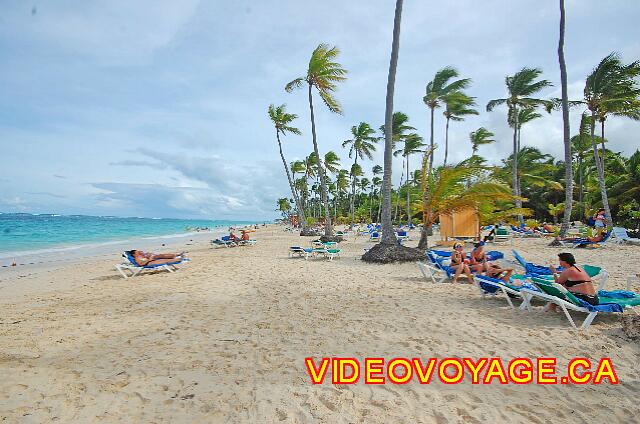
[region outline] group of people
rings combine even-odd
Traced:
[[[483,274],[492,278],[501,279],[508,283],[514,269],[508,268],[503,268],[498,264],[489,260],[484,250],[485,241],[481,241],[476,243],[468,258],[464,251],[464,246],[461,242],[454,243],[450,266],[455,272],[453,282],[457,283],[460,275],[465,274],[470,282],[473,282],[473,273],[478,274]]]
[[[484,242],[476,243],[468,258],[464,251],[464,245],[458,242],[454,245],[451,260],[450,267],[455,270],[453,281],[456,284],[461,274],[465,274],[471,283],[473,280],[473,274],[481,274],[510,283],[510,278],[514,270],[510,268],[503,268],[499,265],[489,260],[484,250]],[[558,258],[561,272],[551,264],[549,268],[555,282],[563,286],[576,297],[592,305],[598,305],[599,301],[596,289],[589,275],[581,268],[576,265],[575,257],[570,253],[559,253]],[[551,305],[550,310],[555,312],[555,305]]]

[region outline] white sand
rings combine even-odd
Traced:
[[[123,280],[113,268],[120,255],[54,270],[0,270],[0,423],[77,422],[194,423],[213,422],[404,423],[511,422],[634,422],[640,412],[637,396],[640,391],[640,344],[624,337],[617,317],[598,317],[587,332],[571,331],[563,315],[512,311],[503,299],[482,299],[477,289],[468,285],[426,284],[415,264],[372,266],[358,260],[367,242],[350,240],[342,244],[343,258],[332,262],[287,258],[287,245],[308,245],[308,241],[274,226],[257,231],[258,246],[228,249],[190,248],[192,262],[175,274],[159,273]],[[473,386],[468,382],[450,387],[441,383],[373,386],[358,385],[311,385],[303,362],[306,356],[403,357],[501,357],[506,361],[516,357],[556,356],[561,367],[573,356],[611,357],[621,382],[618,386],[505,385]],[[624,288],[629,263],[640,263],[640,247],[613,246],[591,251],[575,250],[579,262],[605,266],[611,275],[607,289]],[[561,249],[544,247],[549,240],[515,240],[515,247],[529,260],[547,264]],[[512,245],[496,248],[509,253]]]

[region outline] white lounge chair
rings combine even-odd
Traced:
[[[628,234],[626,229],[621,227],[613,227],[612,231],[612,235],[611,242],[618,244],[626,243],[631,244],[640,245],[640,239],[631,238]]]

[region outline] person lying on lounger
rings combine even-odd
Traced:
[[[576,266],[576,260],[572,253],[560,253],[558,256],[560,266],[565,269],[559,273],[552,265],[548,268],[553,272],[554,281],[563,286],[576,297],[594,306],[599,304],[599,299],[591,279],[587,273],[582,269]],[[556,304],[550,304],[550,311],[556,311]]]
[[[510,279],[512,272],[513,274],[514,269],[510,268],[503,268],[499,265],[494,263],[488,263],[488,268],[486,271],[486,275],[489,277],[502,280],[506,283],[510,283]]]
[[[156,265],[163,264],[172,263],[184,259],[185,252],[178,253],[174,253],[156,254],[150,252],[146,252],[139,250],[131,250],[130,253],[134,259],[137,265],[142,266]]]
[[[584,237],[572,237],[564,238],[556,237],[556,240],[561,241],[567,242],[571,242],[573,243],[583,241],[585,240],[593,243],[597,243],[603,240],[604,238],[604,231],[600,231],[595,235],[596,236],[583,238]]]
[[[464,252],[462,243],[454,243],[454,249],[451,256],[451,260],[450,267],[455,270],[454,278],[453,279],[453,283],[457,283],[459,277],[463,272],[467,277],[469,282],[473,283],[473,276],[471,273],[471,269],[468,264],[468,261]]]

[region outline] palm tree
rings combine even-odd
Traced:
[[[333,97],[333,92],[337,89],[336,83],[346,80],[347,71],[335,60],[339,53],[339,49],[335,46],[331,48],[325,44],[320,44],[314,51],[311,56],[308,67],[306,76],[297,78],[290,82],[285,86],[285,90],[288,92],[301,87],[306,82],[308,86],[308,100],[310,109],[310,113],[314,151],[318,160],[318,168],[320,173],[321,193],[324,204],[326,218],[325,221],[325,236],[332,236],[332,229],[327,199],[328,197],[323,165],[321,162],[317,140],[313,104],[313,88],[317,90],[321,98],[330,111],[341,114],[342,110],[340,105],[337,100]]]
[[[572,157],[570,133],[570,125],[567,75],[567,71],[564,53],[565,25],[566,20],[565,15],[565,0],[559,0],[560,14],[560,24],[559,35],[558,54],[561,78],[562,105],[563,127],[564,158],[565,162],[565,190],[564,215],[559,236],[564,238],[569,228],[573,204],[573,176]]]
[[[344,169],[340,169],[336,177],[336,185],[339,199],[341,195],[346,192],[348,187],[349,181],[349,171]],[[337,208],[335,212],[337,219]]]
[[[268,115],[275,127],[278,145],[280,154],[286,173],[294,201],[295,201],[299,217],[298,221],[304,230],[306,223],[306,219],[303,207],[294,186],[294,180],[291,175],[283,153],[280,135],[285,135],[289,133],[300,135],[301,133],[299,129],[292,126],[291,123],[297,118],[297,114],[286,113],[286,104],[275,107],[272,103],[268,109]]]
[[[391,220],[391,189],[392,167],[392,155],[393,151],[392,134],[393,106],[395,82],[399,50],[401,18],[402,12],[403,0],[396,0],[394,19],[393,36],[386,94],[384,133],[385,137],[384,162],[383,187],[382,221],[382,234],[381,245],[390,247],[396,245],[396,239]]]
[[[411,213],[410,194],[411,190],[409,185],[411,180],[410,175],[409,159],[410,155],[418,153],[422,151],[422,148],[426,145],[421,141],[423,141],[422,137],[415,133],[411,133],[404,137],[404,141],[403,148],[395,151],[394,156],[401,154],[405,159],[406,167],[407,201],[407,219],[410,223],[412,215]]]
[[[330,151],[325,154],[324,161],[325,169],[332,174],[336,175],[340,168],[340,159],[336,153],[332,151]]]
[[[517,158],[518,154],[518,144],[519,114],[521,109],[526,108],[535,108],[541,106],[550,107],[551,102],[531,97],[544,88],[553,85],[547,80],[535,81],[542,73],[541,69],[525,67],[512,76],[506,76],[505,81],[508,93],[508,97],[489,101],[486,107],[488,112],[492,111],[498,105],[506,104],[508,108],[508,123],[514,128],[513,141],[513,159]],[[516,208],[522,209],[522,201],[519,197],[518,183],[517,178],[518,173],[516,160],[514,160],[512,166],[512,192],[516,199]],[[522,216],[519,216],[519,222],[523,221]]]
[[[584,112],[581,117],[579,133],[571,138],[572,150],[575,153],[577,162],[576,165],[576,172],[578,183],[578,203],[580,206],[580,219],[585,218],[584,188],[585,184],[585,170],[586,166],[585,161],[585,155],[591,147],[591,128],[592,124],[590,115]],[[596,146],[600,141],[600,137],[596,135]]]
[[[426,93],[422,100],[430,110],[430,149],[432,152],[435,148],[434,135],[434,115],[435,109],[441,107],[442,104],[446,102],[447,97],[451,97],[452,93],[459,92],[470,85],[472,79],[461,79],[449,82],[453,78],[459,77],[458,71],[454,68],[449,66],[437,71],[433,80],[426,85]],[[433,153],[429,158],[429,168],[433,168]]]
[[[472,146],[472,155],[476,155],[480,145],[486,145],[496,142],[492,137],[494,137],[494,134],[483,127],[479,127],[476,131],[470,133],[469,135]]]
[[[352,126],[351,131],[353,138],[342,142],[342,147],[349,146],[349,158],[354,157],[354,166],[358,164],[358,158],[363,160],[366,157],[371,160],[372,158],[372,152],[375,151],[375,144],[379,139],[372,134],[375,134],[375,130],[368,124],[362,121],[358,126]],[[355,178],[352,181],[352,189],[350,207],[351,222],[350,229],[353,229],[355,214],[354,200],[355,196]]]
[[[472,115],[478,115],[478,111],[472,108],[476,105],[473,97],[469,97],[461,91],[455,91],[444,96],[444,102],[446,107],[443,113],[446,119],[445,136],[445,142],[444,165],[445,167],[447,165],[449,141],[449,127],[450,121],[463,121],[465,116]]]
[[[608,199],[604,173],[604,159],[605,149],[602,145],[602,159],[599,159],[595,135],[595,121],[600,120],[602,127],[601,137],[604,142],[604,122],[609,114],[628,116],[635,119],[636,114],[634,110],[638,111],[638,97],[640,93],[635,78],[640,71],[640,63],[634,62],[628,65],[623,65],[619,56],[614,52],[605,57],[587,78],[584,93],[585,102],[591,114],[591,138],[598,175],[598,180],[607,224],[613,224],[611,212]]]
[[[376,176],[383,174],[383,170],[382,166],[378,165],[374,165],[372,169],[374,185],[376,185],[380,189],[378,192],[378,209],[376,222],[379,223],[381,215],[382,197],[382,179]],[[379,181],[379,184],[375,184],[375,181]]]

